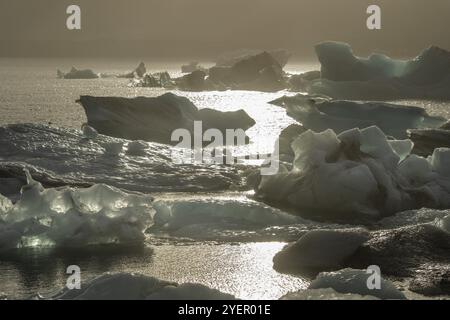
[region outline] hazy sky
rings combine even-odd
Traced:
[[[298,59],[313,57],[313,44],[325,40],[336,40],[350,42],[359,54],[366,54],[373,50],[397,56],[410,56],[433,43],[450,50],[450,0],[209,0],[6,0],[0,0],[0,56],[114,56],[176,58],[210,58],[224,51],[241,48],[253,48],[262,49],[285,48],[291,50]],[[366,27],[366,9],[369,4],[379,4],[382,9],[382,31],[369,31]],[[66,27],[66,7],[71,4],[78,4],[82,10],[82,31],[68,31]]]

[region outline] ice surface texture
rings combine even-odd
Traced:
[[[22,188],[20,200],[13,205],[2,198],[0,200],[3,204],[0,208],[0,250],[33,247],[80,247],[88,245],[117,244],[140,244],[145,240],[144,231],[151,225],[154,212],[151,205],[153,199],[148,196],[123,192],[115,188],[100,184],[84,189],[74,188],[46,189],[39,183],[33,180],[30,174],[26,171],[28,183]]]
[[[450,176],[443,164],[448,162],[450,152],[446,149],[438,149],[432,157],[426,159],[409,154],[413,146],[410,140],[388,140],[381,130],[375,126],[360,130],[355,128],[337,135],[330,129],[320,133],[315,133],[310,130],[300,135],[292,144],[295,155],[291,170],[281,164],[279,173],[273,176],[264,176],[256,190],[257,197],[276,205],[294,207],[301,213],[317,219],[323,219],[355,222],[360,220],[373,219],[391,215],[397,212],[424,207],[435,208],[450,208]]]
[[[80,96],[79,103],[83,106],[90,126],[94,127],[99,133],[114,137],[122,138],[130,140],[143,140],[175,145],[180,142],[171,140],[172,133],[177,129],[186,129],[193,134],[194,128],[194,121],[201,121],[204,132],[211,128],[217,129],[225,134],[226,129],[241,129],[245,131],[254,125],[255,121],[243,110],[231,112],[222,112],[210,109],[199,110],[189,99],[170,93],[157,97],[141,97],[133,98]]]
[[[338,133],[355,128],[363,129],[374,125],[379,127],[386,135],[395,137],[399,139],[407,138],[407,129],[424,128],[436,128],[445,123],[445,119],[438,117],[429,116],[423,108],[385,103],[377,102],[359,102],[340,100],[335,100],[319,97],[304,95],[301,94],[293,97],[286,96],[273,101],[271,103],[285,108],[288,115],[301,123],[307,129],[319,132],[330,129]]]
[[[234,296],[207,287],[199,284],[186,283],[184,284],[178,284],[157,279],[157,278],[136,274],[118,273],[120,274],[105,274],[82,284],[81,290],[68,290],[66,287],[50,297],[37,296],[36,299],[80,300],[235,300]]]
[[[34,124],[18,124],[0,127],[0,177],[5,178],[17,178],[23,180],[23,168],[29,168],[35,179],[41,182],[46,186],[89,186],[96,183],[102,183],[128,190],[145,192],[162,191],[200,191],[227,190],[233,185],[238,186],[243,184],[240,171],[237,167],[196,165],[183,165],[175,164],[172,160],[172,151],[171,147],[155,143],[147,143],[147,149],[144,142],[134,143],[126,140],[112,138],[100,135],[94,140],[85,138],[81,131]],[[117,156],[112,156],[105,151],[104,144],[121,142],[127,147],[131,143],[129,151],[133,154],[124,152]],[[137,151],[141,156],[134,155]]]
[[[450,98],[450,52],[437,47],[431,47],[424,50],[419,56],[411,60],[395,60],[381,54],[373,54],[367,58],[361,58],[354,55],[349,44],[334,42],[325,42],[316,46],[316,52],[321,65],[321,79],[315,79],[306,86],[308,92],[327,95],[334,98],[343,99],[377,99],[414,98]]]

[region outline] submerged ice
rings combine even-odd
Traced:
[[[152,216],[154,212],[151,206],[153,198],[140,194],[126,193],[115,188],[100,183],[87,188],[73,188],[65,187],[57,189],[53,188],[46,189],[26,171],[28,183],[22,188],[20,198],[14,205],[3,198],[0,198],[2,204],[0,214],[0,250],[33,247],[77,247],[89,245],[142,243],[145,239],[144,232],[152,223]]]

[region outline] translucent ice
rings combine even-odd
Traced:
[[[31,176],[27,171],[28,184],[22,188],[21,199],[16,203],[6,207],[6,211],[2,214],[0,222],[0,249],[7,249],[45,246],[52,247],[56,246],[65,247],[105,244],[141,243],[144,239],[144,231],[151,225],[153,212],[151,205],[152,197],[136,194],[126,193],[110,186],[100,184],[84,189],[65,188],[55,189],[44,189],[41,184],[33,180]]]

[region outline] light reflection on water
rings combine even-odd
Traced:
[[[141,248],[135,248],[113,249],[109,248],[86,250],[82,253],[74,251],[65,251],[57,253],[44,250],[36,251],[30,250],[7,256],[2,256],[0,260],[1,285],[0,291],[13,298],[25,297],[37,292],[44,293],[50,292],[65,285],[67,277],[65,273],[67,266],[75,264],[81,267],[82,282],[107,272],[121,272],[138,273],[180,283],[190,282],[203,284],[234,295],[242,299],[277,299],[288,292],[304,289],[308,284],[307,280],[278,273],[272,268],[272,258],[285,244],[278,242],[266,243],[231,244],[213,245],[209,244],[169,245]]]

